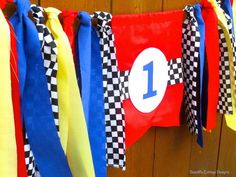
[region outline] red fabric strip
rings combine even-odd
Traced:
[[[20,99],[19,86],[18,71],[18,67],[17,63],[18,61],[17,54],[16,41],[14,32],[12,27],[9,23],[11,34],[11,50],[10,57],[11,71],[11,78],[12,94],[12,98],[14,113],[15,130],[15,134],[17,146],[17,167],[18,177],[27,177],[27,172],[25,162],[24,146],[23,137],[21,117],[20,108]]]
[[[76,45],[75,43],[76,39],[76,32],[75,27],[76,29],[75,22],[76,21],[78,14],[78,12],[72,11],[62,11],[63,22],[62,23],[63,29],[68,37],[72,50],[73,54],[73,57],[75,65],[76,65],[76,51],[75,46],[76,48],[75,44]]]
[[[219,60],[220,56],[219,55],[220,51],[219,47],[218,24],[218,19],[211,4],[207,1],[202,2],[202,14],[205,24],[205,32],[206,56],[208,68],[208,97],[207,116],[206,127],[207,131],[208,131],[216,127],[216,117],[219,89]]]

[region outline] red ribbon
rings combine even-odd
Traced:
[[[17,52],[15,35],[12,27],[9,22],[9,25],[11,33],[11,47],[10,60],[11,68],[10,66],[11,72],[11,80],[12,94],[12,98],[14,115],[15,131],[15,135],[17,146],[17,169],[18,177],[28,177],[26,167],[25,161],[24,146],[23,138],[22,125],[20,107],[20,98],[19,87],[18,68],[18,59]]]

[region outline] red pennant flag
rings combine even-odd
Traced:
[[[181,63],[182,51],[182,47],[181,43],[182,39],[182,33],[183,11],[171,11],[173,12],[155,13],[132,15],[121,15],[113,16],[112,27],[115,37],[115,44],[117,51],[118,66],[120,71],[121,89],[124,95],[123,105],[125,112],[125,121],[126,125],[125,129],[126,133],[126,146],[128,148],[140,138],[150,127],[155,126],[167,127],[172,126],[179,126],[180,122],[180,112],[183,94],[183,79]]]

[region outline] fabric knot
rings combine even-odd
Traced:
[[[63,12],[62,10],[63,24],[65,24],[66,23],[69,27],[71,25],[72,27],[75,21],[76,16],[77,18],[78,13],[79,12],[75,11],[64,10]]]
[[[195,23],[196,21],[194,13],[194,9],[192,5],[188,5],[184,7],[186,8],[184,9],[186,13],[187,17],[190,21],[190,23]]]
[[[79,12],[78,16],[81,24],[82,24],[86,26],[91,26],[91,19],[90,15],[86,12]]]
[[[33,15],[33,17],[36,21],[37,22],[35,23],[44,24],[45,19],[44,16],[43,12],[44,14],[44,9],[41,7],[34,4],[32,4],[31,7],[31,11]]]
[[[109,27],[109,25],[107,25],[110,21],[111,23],[112,17],[112,15],[110,13],[97,11],[98,12],[95,12],[93,17],[96,18],[97,18],[98,22],[98,29],[100,30],[104,28],[105,27]]]
[[[55,8],[51,7],[47,8],[44,9],[48,16],[48,19],[57,18],[58,18],[58,15],[61,14],[61,11]]]
[[[17,7],[17,13],[18,11],[19,15],[26,14],[28,15],[28,13],[30,10],[30,8],[31,4],[29,0],[15,0],[15,3]]]

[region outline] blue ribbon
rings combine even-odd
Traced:
[[[197,21],[200,33],[200,52],[199,50],[200,56],[200,62],[199,60],[200,68],[200,108],[199,106],[200,112],[198,120],[198,132],[197,143],[201,146],[203,146],[203,142],[202,127],[202,119],[206,119],[206,117],[203,118],[203,112],[202,112],[204,108],[202,107],[206,106],[208,106],[203,103],[203,92],[207,92],[207,86],[205,89],[203,86],[204,75],[205,59],[205,25],[202,17],[200,4],[196,4],[195,6],[194,4],[194,14]]]
[[[82,80],[81,88],[82,100],[83,108],[87,125],[94,165],[96,177],[106,177],[106,151],[105,146],[106,142],[105,129],[105,121],[104,104],[103,89],[102,66],[102,59],[100,54],[100,50],[99,39],[96,31],[92,26],[91,22],[91,18],[88,13],[84,12],[80,12],[78,15],[80,19],[80,27],[78,33],[78,48],[79,58],[80,72]]]
[[[232,29],[233,31],[233,35],[234,33],[234,24],[232,8],[230,0],[223,0],[222,5],[221,6],[224,11],[231,17],[233,25]]]
[[[82,86],[81,90],[81,94],[84,112],[87,125],[88,125],[89,121],[89,101],[90,93],[89,88],[90,90],[91,74],[91,27],[91,18],[89,14],[85,12],[81,12],[78,14],[80,21],[80,27],[78,31],[78,46],[80,70]]]
[[[16,0],[17,9],[10,21],[12,24],[16,34],[17,40],[17,46],[19,65],[20,80],[22,112],[27,133],[32,150],[34,154],[35,160],[40,172],[41,177],[72,177],[67,160],[61,145],[53,119],[53,115],[50,103],[49,93],[47,87],[47,83],[40,46],[37,30],[34,24],[27,15],[30,9],[30,2],[27,0]]]

